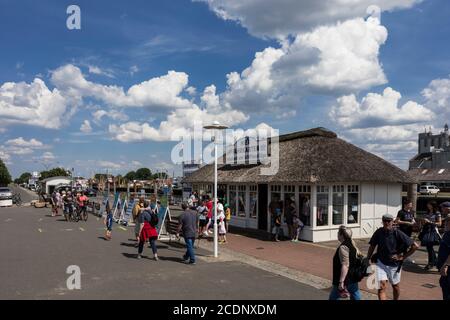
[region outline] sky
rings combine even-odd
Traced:
[[[287,133],[317,127],[325,127],[336,132],[338,136],[405,169],[417,150],[417,134],[431,127],[433,132],[440,132],[449,118],[450,76],[450,2],[443,0],[223,0],[126,1],[0,0],[0,155],[15,178],[25,171],[39,171],[54,167],[74,168],[75,174],[88,177],[98,172],[121,174],[142,167],[181,175],[180,166],[171,161],[171,151],[178,142],[174,136],[190,134],[196,120],[208,124],[216,120],[235,129],[248,129],[266,126]],[[66,21],[72,16],[66,10],[72,3],[80,7],[81,29],[68,29]]]

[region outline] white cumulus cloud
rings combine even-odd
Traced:
[[[20,123],[52,129],[59,129],[63,124],[63,117],[67,112],[67,102],[65,98],[57,88],[50,90],[41,79],[37,78],[30,83],[21,82],[17,83],[11,82],[7,82],[0,86],[0,122],[8,124],[13,124]]]
[[[397,9],[401,9],[410,8],[414,5],[421,2],[423,0],[310,0],[248,0],[244,1],[240,0],[193,0],[196,1],[206,2],[211,10],[224,20],[232,20],[237,22],[247,29],[250,34],[260,37],[280,38],[284,38],[289,35],[295,35],[300,32],[307,32],[319,26],[332,24],[341,21],[366,16],[369,6],[376,5],[383,11],[391,11]]]
[[[382,92],[384,94],[368,93],[359,103],[355,95],[344,96],[337,99],[337,105],[332,108],[330,114],[330,118],[344,128],[353,128],[376,127],[391,125],[398,125],[425,122],[431,121],[435,118],[435,114],[430,110],[423,106],[413,101],[408,101],[402,105],[400,105],[401,94],[389,87]]]

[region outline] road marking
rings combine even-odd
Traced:
[[[124,231],[127,231],[127,229],[121,226],[119,227],[118,228]]]
[[[63,229],[66,231],[73,231],[73,229]]]
[[[37,221],[41,222],[43,219],[41,218]]]
[[[78,229],[81,231],[85,231],[85,229],[81,227]]]
[[[13,220],[10,218],[6,219],[5,222],[8,222]]]

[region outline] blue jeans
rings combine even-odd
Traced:
[[[195,238],[184,238],[186,244],[187,250],[183,258],[185,259],[183,260],[189,260],[190,263],[195,263],[195,257],[194,246]]]
[[[352,283],[347,285],[347,289],[350,294],[351,301],[352,300],[361,300],[361,297],[358,285],[358,283]],[[338,290],[338,286],[333,285],[332,290],[329,297],[329,300],[337,300],[340,298]]]

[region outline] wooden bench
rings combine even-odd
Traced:
[[[179,237],[177,237],[179,225],[180,225],[178,219],[174,219],[170,220],[167,220],[166,223],[166,230],[169,235],[169,243],[171,242],[172,238],[173,235],[177,241],[180,242],[182,237],[183,237],[182,232],[180,232]],[[201,241],[202,237],[197,236],[196,239],[194,246],[194,248],[199,248],[200,239]]]
[[[172,238],[172,236],[175,236],[175,239],[177,239],[179,243],[180,241],[180,237],[177,238],[178,230],[179,226],[179,222],[177,219],[173,219],[171,220],[167,220],[166,229],[166,230],[169,235],[169,242],[171,242]]]

